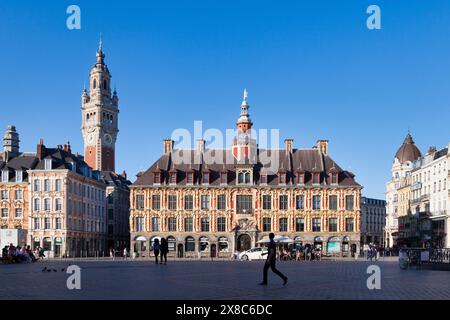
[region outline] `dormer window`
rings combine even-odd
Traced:
[[[239,171],[238,172],[238,184],[250,184],[251,182],[251,172],[248,170],[241,170]]]
[[[187,184],[188,184],[192,185],[194,180],[194,172],[188,172],[187,175]]]
[[[313,173],[313,184],[320,184],[320,173]]]
[[[159,173],[154,173],[153,178],[153,183],[156,184],[160,184],[161,182],[161,174]]]
[[[16,170],[16,182],[20,182],[19,183],[23,181],[23,171],[21,170]]]
[[[9,182],[9,171],[7,170],[3,170],[2,173],[2,182],[5,183]]]
[[[261,177],[261,184],[267,184],[267,180],[268,182],[267,178],[267,174],[262,174]]]
[[[305,174],[303,173],[298,173],[297,176],[297,184],[301,184],[300,185],[304,184],[305,180]]]
[[[210,173],[208,172],[204,172],[202,176],[202,184],[209,184],[210,180]]]
[[[45,170],[52,170],[52,159],[45,159],[45,164],[44,162],[45,168]]]
[[[286,184],[286,173],[282,172],[284,173],[279,173],[279,183],[282,184]]]
[[[338,174],[336,173],[332,173],[331,176],[331,184],[338,184]]]
[[[171,172],[170,175],[170,184],[176,184],[177,182],[177,173],[175,172]]]
[[[227,182],[228,178],[227,180],[227,172],[221,172],[221,176],[220,177],[222,186],[223,185],[227,184],[228,180]]]

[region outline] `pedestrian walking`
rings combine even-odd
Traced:
[[[284,275],[278,270],[277,270],[275,265],[276,263],[276,244],[274,240],[275,235],[273,234],[275,233],[270,233],[269,236],[270,241],[268,245],[268,255],[264,266],[263,273],[263,281],[259,284],[262,285],[267,285],[268,281],[267,276],[268,278],[268,269],[271,268],[272,272],[273,272],[283,279],[283,285],[287,285],[288,278]]]
[[[127,260],[127,254],[128,256],[127,248],[124,248],[123,254],[124,258],[124,260]]]
[[[164,261],[165,266],[167,263],[168,243],[168,242],[166,238],[162,238],[161,241],[161,250],[160,259],[160,263],[163,264],[163,259]]]
[[[154,253],[155,257],[155,263],[158,264],[158,258],[160,251],[161,247],[159,241],[160,240],[156,238],[154,241],[153,248]]]

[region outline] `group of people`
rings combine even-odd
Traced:
[[[366,254],[367,260],[373,261],[373,260],[377,261],[379,257],[379,251],[376,245],[372,244],[369,244],[368,247]]]
[[[12,243],[8,246],[7,244],[2,250],[2,261],[8,263],[23,263],[21,262],[29,263],[34,262],[41,258],[45,257],[43,248],[38,247],[33,251],[29,245],[25,246],[14,246]]]
[[[287,261],[287,260],[306,261],[317,260],[317,261],[321,260],[322,255],[322,251],[320,247],[315,248],[307,246],[298,245],[294,248],[279,247],[279,254],[277,254],[278,260]]]
[[[168,247],[168,242],[166,238],[161,238],[161,243],[157,237],[154,241],[153,246],[153,250],[155,258],[155,263],[158,264],[158,263],[163,264],[163,262],[166,266],[167,262],[167,255],[169,250]],[[160,262],[158,262],[158,256],[160,256]]]

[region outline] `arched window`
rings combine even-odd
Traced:
[[[105,79],[103,82],[103,87],[106,91],[107,87],[107,82]]]
[[[168,246],[169,251],[175,251],[176,240],[173,236],[169,236],[168,238],[167,236]]]
[[[194,252],[195,250],[195,239],[193,237],[189,236],[185,238],[185,251],[188,252]]]
[[[95,90],[97,86],[97,82],[95,78],[94,79],[93,83],[93,87]]]
[[[86,119],[88,122],[89,118],[89,114],[86,114]]]
[[[244,175],[241,171],[238,175],[238,182],[239,184],[243,183],[244,179]]]

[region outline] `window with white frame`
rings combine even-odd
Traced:
[[[62,199],[60,198],[56,198],[55,201],[55,210],[57,211],[61,211],[62,209]]]
[[[201,195],[201,209],[204,210],[209,210],[210,206],[210,196],[208,195]]]
[[[55,191],[60,192],[62,191],[62,180],[60,179],[56,179],[55,182]]]
[[[22,208],[15,208],[15,218],[22,218]]]
[[[40,200],[39,198],[35,198],[34,200],[33,198],[33,210],[36,211],[40,211]]]
[[[51,205],[50,198],[45,198],[44,201],[44,211],[50,211],[51,209]]]
[[[8,208],[2,208],[1,211],[1,217],[4,218],[8,218],[9,212],[8,213]]]
[[[23,171],[21,170],[16,170],[15,180],[19,183],[23,181]]]
[[[50,181],[49,179],[45,179],[44,182],[44,191],[46,192],[50,191]]]
[[[2,173],[2,182],[5,183],[9,182],[9,171],[7,170],[3,170]]]
[[[52,170],[52,159],[45,159],[45,170]]]
[[[45,218],[44,219],[44,229],[49,230],[47,229],[51,229],[51,219],[47,217]]]
[[[23,198],[23,191],[21,190],[15,190],[15,199],[18,200],[22,200]]]
[[[8,199],[8,190],[2,190],[1,193],[1,199],[4,200]]]

